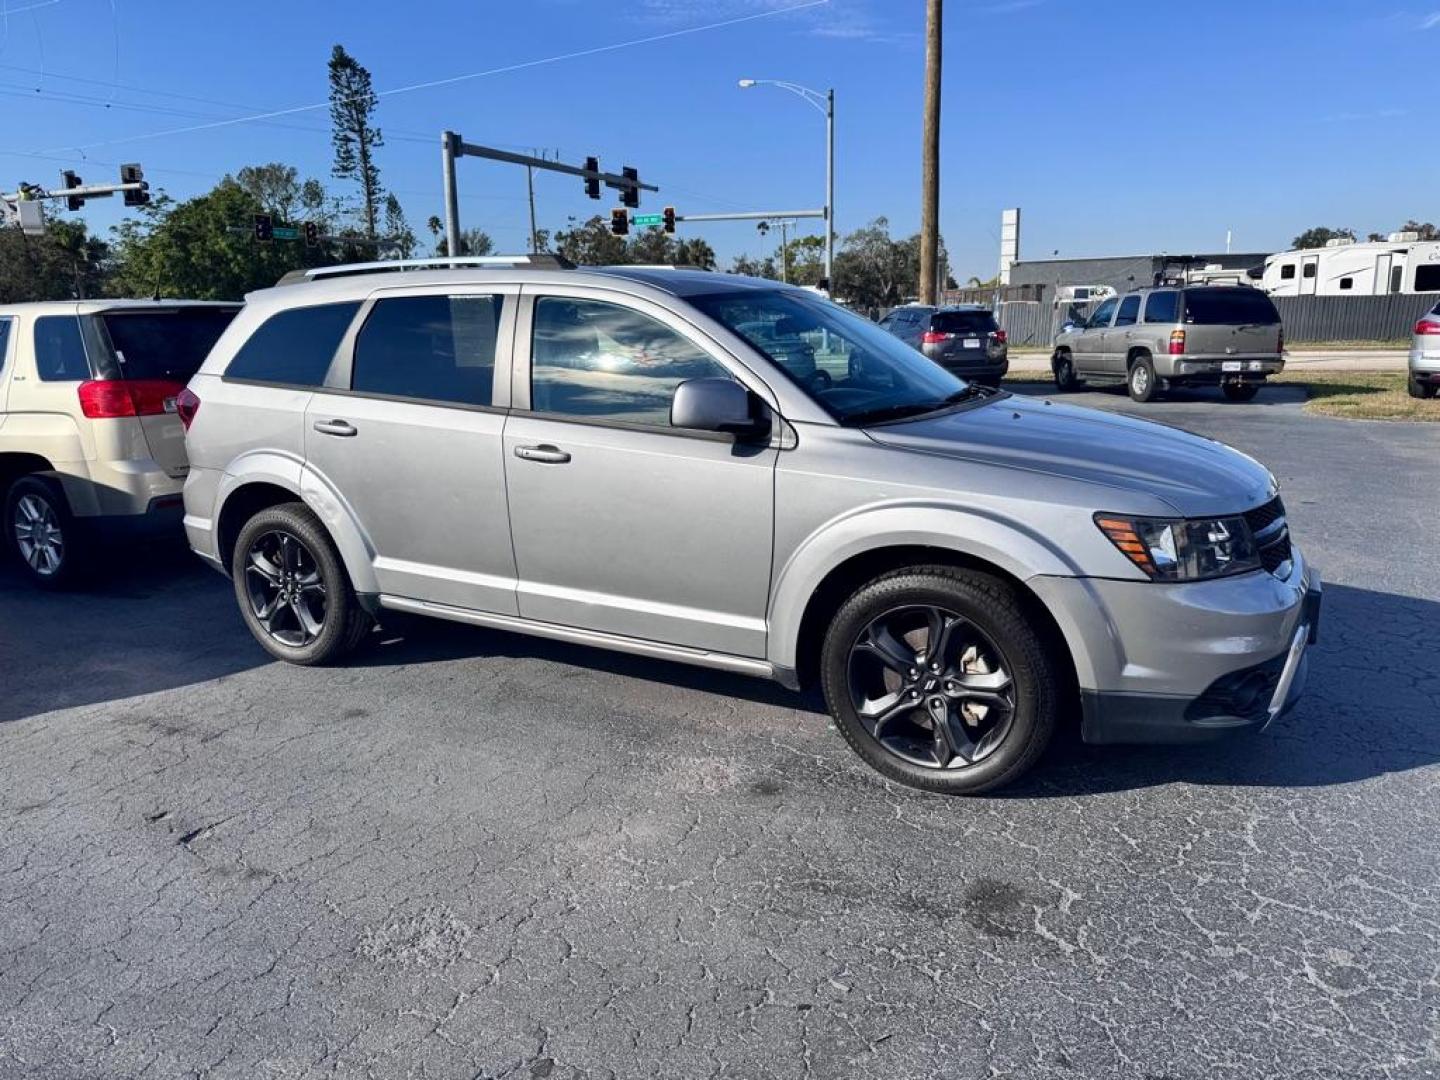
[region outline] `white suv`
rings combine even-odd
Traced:
[[[55,588],[72,582],[86,566],[86,549],[96,537],[157,527],[180,531],[181,493],[188,468],[176,397],[235,314],[239,305],[170,301],[98,300],[0,305],[0,479],[6,543],[18,553],[22,567],[37,584]]]

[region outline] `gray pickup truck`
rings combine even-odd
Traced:
[[[1051,367],[1060,390],[1075,389],[1081,382],[1124,383],[1135,401],[1148,402],[1164,389],[1180,386],[1220,386],[1227,400],[1251,401],[1267,377],[1283,371],[1283,330],[1277,308],[1265,293],[1246,286],[1176,286],[1144,289],[1104,301],[1083,324],[1067,323],[1056,338]]]

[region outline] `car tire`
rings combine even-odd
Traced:
[[[821,672],[825,701],[843,737],[860,757],[886,777],[913,787],[944,794],[974,794],[1003,786],[1024,774],[1041,755],[1054,733],[1063,684],[1053,656],[1013,587],[989,574],[941,566],[907,568],[877,578],[856,591],[835,614],[822,645]],[[942,659],[932,662],[928,650],[936,625],[942,625]]]
[[[1415,376],[1410,376],[1407,380],[1407,389],[1410,397],[1418,399],[1430,399],[1435,398],[1440,388],[1433,383],[1422,383]]]
[[[359,604],[338,551],[318,518],[302,503],[287,503],[260,510],[245,523],[236,540],[232,561],[232,578],[242,618],[262,647],[277,659],[306,666],[335,662],[354,650],[373,627],[373,621]]]
[[[26,476],[14,481],[5,499],[5,531],[7,542],[29,580],[39,587],[58,590],[72,587],[82,579],[88,561],[84,538],[58,482],[45,477]]]
[[[1076,391],[1082,383],[1075,370],[1071,354],[1067,351],[1056,352],[1052,360],[1052,369],[1057,389],[1062,392]]]
[[[1253,400],[1256,396],[1260,387],[1259,383],[1227,382],[1222,384],[1222,392],[1227,401],[1236,402],[1248,402]]]
[[[1158,395],[1158,382],[1151,357],[1145,353],[1140,353],[1132,360],[1127,377],[1127,389],[1132,400],[1141,403],[1149,402]]]

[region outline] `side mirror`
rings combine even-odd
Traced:
[[[677,428],[728,433],[744,439],[752,439],[767,436],[770,428],[768,414],[746,388],[739,383],[727,378],[698,378],[680,383],[675,389],[671,409],[671,425]]]
[[[1063,323],[1060,329],[1062,333],[1069,333],[1075,331],[1077,328],[1077,323],[1068,320]]]

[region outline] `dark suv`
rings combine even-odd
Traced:
[[[1008,370],[1008,350],[1005,331],[1001,330],[990,310],[978,306],[934,307],[922,305],[906,305],[890,312],[879,324],[882,328],[900,338],[946,369],[968,380],[996,387]]]

